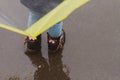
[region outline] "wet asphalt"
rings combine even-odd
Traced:
[[[118,0],[91,0],[91,2],[80,8],[73,13],[65,20],[64,19],[64,23],[63,27],[66,32],[66,42],[63,50],[58,52],[54,53],[49,52],[47,48],[47,37],[46,33],[45,31],[42,35],[42,46],[41,51],[32,53],[25,52],[25,46],[23,45],[24,37],[23,35],[19,35],[19,34],[2,29],[0,29],[0,80],[120,80],[120,26],[120,1]],[[21,29],[25,29],[27,25],[28,9],[21,5],[19,1],[20,0],[3,0],[1,1],[0,2],[0,22],[3,23],[11,25],[17,27]]]

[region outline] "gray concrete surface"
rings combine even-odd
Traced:
[[[30,53],[24,53],[25,49],[23,44],[24,36],[15,33],[2,29],[0,29],[0,80],[120,80],[120,26],[120,1],[118,0],[91,0],[91,2],[80,8],[76,11],[64,21],[64,25],[63,25],[66,32],[66,43],[63,51],[55,54],[50,54],[47,49],[46,37],[46,33],[43,33],[42,38],[42,47],[41,52],[28,54]],[[6,15],[6,18],[4,15],[4,17],[0,15],[0,21],[4,23],[12,25],[16,27],[22,27],[20,28],[24,29],[27,23],[27,20],[28,10],[23,6],[19,3],[19,0],[11,0],[11,2],[8,0],[0,1],[0,10],[2,14]]]

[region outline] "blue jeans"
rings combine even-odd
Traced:
[[[48,29],[48,33],[51,37],[56,38],[60,36],[62,32],[62,28],[63,22],[62,21],[56,24],[52,27]],[[43,16],[43,14],[38,13],[31,11],[29,13],[28,22],[28,26],[31,26],[33,24]]]

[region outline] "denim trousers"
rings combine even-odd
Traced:
[[[61,22],[63,21],[59,22],[50,28],[49,28],[47,32],[48,32],[48,33],[51,37],[56,38],[60,36],[62,32],[62,28],[63,22]],[[28,22],[28,26],[30,26],[40,19],[43,15],[43,14],[31,11],[29,11]]]

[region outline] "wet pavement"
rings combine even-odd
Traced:
[[[25,53],[25,48],[23,44],[24,36],[2,29],[0,29],[0,80],[119,80],[120,78],[120,24],[120,1],[118,0],[91,0],[91,2],[80,8],[76,11],[64,21],[64,25],[63,25],[66,32],[66,42],[63,51],[58,52],[55,54],[50,53],[47,48],[46,31],[42,36],[42,48],[40,52],[32,53]],[[18,2],[20,1],[18,0],[11,0],[11,2],[8,0],[2,0],[0,4],[0,22],[8,24],[17,27],[21,27],[21,29],[26,29],[28,10]]]

